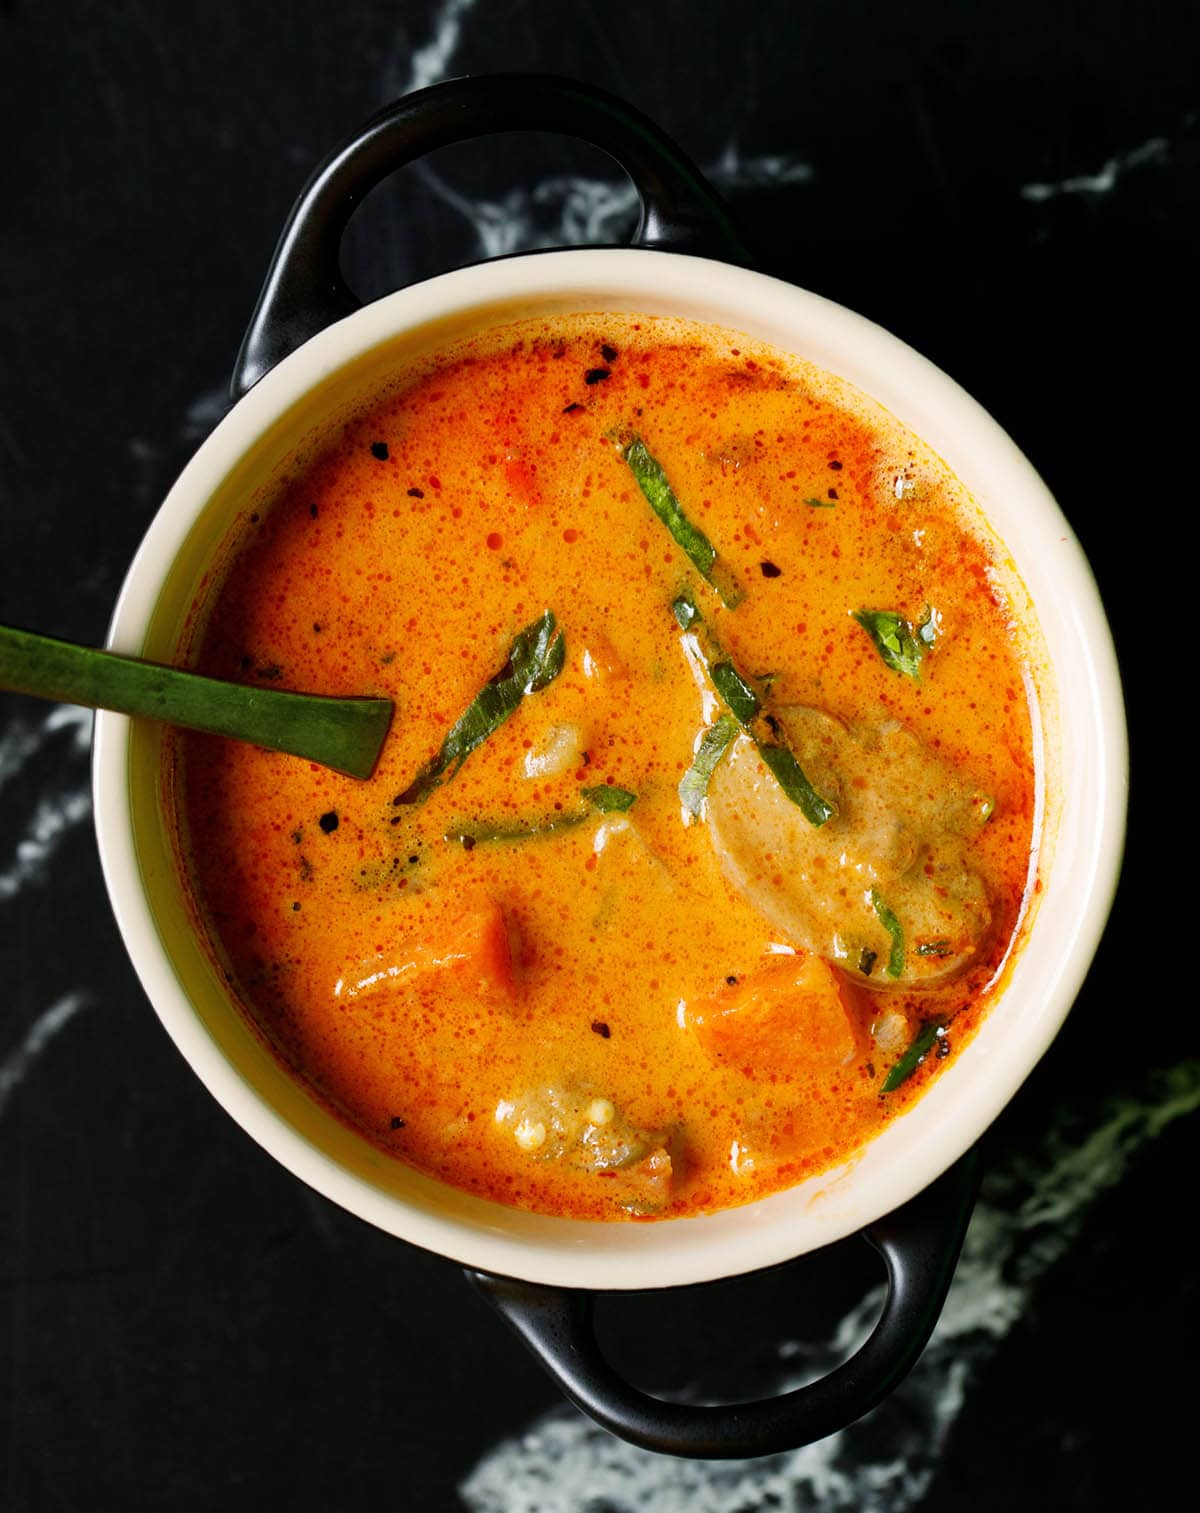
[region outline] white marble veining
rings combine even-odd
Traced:
[[[411,53],[406,70],[393,70],[389,82],[397,96],[428,86],[446,77],[448,65],[459,45],[463,21],[475,8],[479,0],[443,0],[435,9],[432,24],[432,34],[425,44]]]
[[[79,1012],[91,1004],[91,997],[85,991],[77,990],[63,995],[37,1016],[18,1043],[0,1062],[0,1119],[4,1115],[12,1095],[25,1079],[48,1045]]]
[[[35,725],[20,719],[12,721],[0,734],[0,791],[27,768],[62,730],[71,734],[66,766],[71,779],[40,794],[27,816],[7,862],[0,866],[0,902],[10,901],[26,887],[44,878],[48,864],[66,835],[88,818],[91,812],[90,788],[87,781],[86,760],[91,738],[92,711],[68,706],[54,706],[41,722]]]
[[[593,1505],[611,1513],[759,1513],[782,1508],[840,1513],[903,1513],[917,1505],[933,1481],[941,1452],[961,1409],[970,1382],[1026,1310],[1039,1281],[1076,1241],[1092,1203],[1123,1177],[1140,1149],[1178,1119],[1200,1108],[1199,1061],[1181,1064],[1159,1075],[1140,1098],[1117,1098],[1093,1114],[1068,1109],[1035,1148],[1016,1153],[986,1177],[948,1300],[930,1344],[906,1382],[868,1419],[869,1435],[856,1426],[805,1449],[752,1462],[692,1462],[646,1453],[617,1440],[571,1408],[555,1408],[520,1438],[502,1442],[482,1460],[459,1489],[471,1513],[577,1513]],[[784,1344],[776,1379],[757,1384],[765,1392],[785,1391],[833,1367],[864,1334],[880,1305],[881,1290],[874,1291],[842,1320],[828,1342],[815,1347]],[[889,1446],[886,1456],[871,1452],[881,1442]],[[704,1398],[705,1383],[696,1383],[695,1396]],[[787,1364],[802,1357],[803,1373]]]
[[[1151,164],[1160,164],[1167,160],[1170,144],[1167,138],[1155,136],[1136,147],[1109,158],[1097,172],[1074,175],[1055,182],[1034,182],[1022,186],[1020,191],[1022,198],[1034,202],[1043,202],[1065,195],[1097,196],[1109,193],[1129,170]]]
[[[464,195],[423,163],[416,168],[421,178],[445,203],[468,219],[478,239],[480,256],[488,258],[547,247],[620,242],[628,237],[636,220],[637,194],[629,179],[570,175],[550,176],[512,190],[494,200]],[[812,165],[790,154],[743,155],[732,142],[703,171],[712,183],[725,192],[811,181]]]

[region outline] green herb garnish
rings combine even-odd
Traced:
[[[604,784],[580,789],[581,795],[601,813],[624,812],[630,809],[636,801],[637,794],[618,786]]]
[[[560,674],[565,661],[565,638],[557,632],[554,614],[547,609],[540,618],[522,630],[512,642],[506,663],[484,687],[452,727],[438,753],[418,773],[412,784],[392,801],[397,805],[423,803],[442,782],[454,778],[470,753],[492,735],[514,713],[524,697],[544,689]]]
[[[892,943],[886,968],[888,975],[897,979],[903,974],[905,963],[905,941],[903,928],[895,915],[876,890],[872,889],[870,893],[870,900],[877,917],[884,928],[892,936]]]
[[[583,809],[576,811],[568,811],[538,820],[505,822],[501,821],[458,825],[445,832],[444,840],[460,843],[467,851],[478,845],[499,842],[520,842],[542,839],[576,827],[594,817],[591,810]]]
[[[737,723],[729,714],[723,714],[703,733],[691,765],[680,781],[678,792],[681,804],[686,813],[697,818],[701,815],[711,776],[737,733]]]
[[[684,589],[672,603],[672,612],[681,629],[689,630],[700,614],[695,603],[688,591]]]
[[[702,530],[685,515],[662,467],[639,436],[635,435],[621,452],[641,491],[657,517],[700,574],[716,591],[727,608],[734,608],[745,595],[728,570],[718,559],[716,550]]]
[[[807,778],[794,754],[787,745],[779,725],[772,716],[763,712],[761,698],[748,680],[723,653],[722,649],[686,590],[672,603],[672,611],[678,624],[691,636],[691,643],[715,688],[738,722],[754,740],[759,753],[789,799],[799,807],[811,824],[817,828],[837,813],[836,805],[818,792]]]
[[[921,663],[931,642],[918,640],[909,621],[897,612],[860,609],[852,612],[854,620],[868,632],[885,666],[919,682]]]
[[[916,947],[916,954],[920,956],[942,958],[951,955],[950,941],[942,939],[924,943]]]
[[[740,674],[730,661],[720,661],[709,666],[709,674],[718,693],[728,706],[740,724],[747,727],[759,713],[760,701],[754,690]]]
[[[836,807],[815,789],[803,771],[793,753],[787,747],[756,737],[756,744],[761,757],[780,785],[787,797],[800,808],[806,819],[815,827],[820,827],[837,813]]]
[[[836,501],[826,499],[824,500],[813,497],[804,499],[804,503],[809,507],[821,509],[832,509],[836,507]]]
[[[638,797],[634,792],[612,785],[599,785],[579,790],[590,807],[563,811],[535,819],[506,821],[485,821],[475,824],[460,824],[447,831],[443,839],[460,842],[468,850],[479,844],[498,842],[519,842],[541,839],[578,826],[594,818],[595,813],[625,812],[632,807]]]
[[[903,1056],[894,1064],[882,1086],[882,1092],[887,1093],[895,1091],[910,1077],[926,1056],[943,1030],[943,1026],[936,1022],[930,1022],[920,1030]]]

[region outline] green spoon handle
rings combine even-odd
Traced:
[[[230,683],[144,661],[65,642],[15,628],[0,626],[0,688],[48,699],[146,717],[200,731],[232,737],[308,759],[362,780],[371,775],[391,721],[393,706],[389,699],[328,697]]]

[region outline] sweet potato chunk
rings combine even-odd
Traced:
[[[355,999],[396,988],[415,988],[427,985],[433,977],[452,976],[463,990],[473,990],[483,998],[511,999],[514,994],[511,946],[505,917],[498,903],[487,901],[446,917],[436,935],[423,932],[398,941],[392,948],[354,964],[341,975],[334,989],[334,996]]]
[[[707,1055],[752,1077],[760,1073],[797,1074],[843,1066],[855,1055],[857,1039],[851,988],[830,965],[814,955],[787,956],[690,1007],[687,1017]]]

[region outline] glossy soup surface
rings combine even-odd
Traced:
[[[365,783],[239,743],[179,734],[169,748],[182,857],[198,916],[247,1013],[282,1059],[326,1102],[382,1149],[464,1189],[543,1212],[601,1219],[691,1214],[759,1198],[845,1159],[918,1093],[969,1037],[1010,954],[1029,881],[1035,807],[1030,636],[1016,621],[1021,587],[961,486],[919,440],[838,380],[725,332],[646,318],[577,317],[506,327],[403,377],[320,453],[298,462],[274,499],[242,519],[228,567],[195,611],[191,660],[211,675],[333,693],[385,693],[397,712],[375,776]]]

